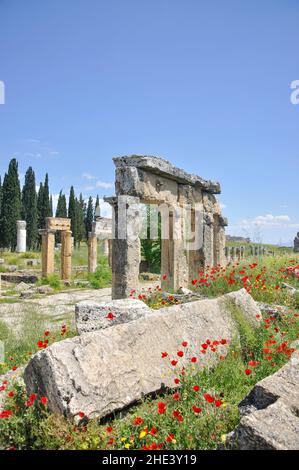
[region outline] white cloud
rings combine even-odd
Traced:
[[[276,216],[272,214],[268,214],[264,215],[260,215],[252,219],[244,219],[237,223],[230,226],[238,227],[241,229],[250,229],[253,227],[276,228],[295,228],[299,227],[299,223],[293,223],[289,215],[278,215]]]
[[[114,187],[114,183],[108,182],[97,181],[96,184],[96,188],[109,189],[113,188]]]
[[[82,174],[82,178],[89,180],[93,180],[97,178],[93,175],[87,172]]]

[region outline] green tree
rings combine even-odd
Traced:
[[[1,246],[9,248],[13,251],[15,250],[17,242],[17,232],[16,221],[21,217],[21,193],[20,184],[18,176],[18,163],[14,157],[9,164],[8,171],[5,175],[2,188],[2,200],[1,219],[2,233]]]
[[[76,201],[75,194],[73,186],[71,186],[70,190],[69,201],[68,212],[68,216],[71,220],[71,225],[72,235],[74,239],[74,245],[77,246],[78,237],[77,228],[77,220]]]
[[[59,194],[56,211],[55,217],[67,218],[67,209],[66,196],[62,193],[62,189]]]
[[[85,217],[86,207],[85,203],[83,199],[82,193],[80,193],[79,199],[80,200],[76,199],[76,207],[77,215],[76,213],[77,227],[77,239],[79,249],[81,241],[85,239],[85,234],[86,236],[85,229]]]
[[[25,178],[25,182],[22,191],[22,206],[21,215],[22,219],[26,221],[27,225],[27,247],[29,250],[37,248],[36,247],[38,236],[38,229],[37,225],[38,221],[37,206],[37,200],[36,189],[35,174],[31,167],[29,167],[26,173]]]
[[[160,213],[154,215],[155,208],[150,208],[152,207],[146,204],[144,218],[145,216],[147,231],[147,239],[141,239],[141,254],[143,258],[147,261],[149,268],[150,272],[159,273],[161,272],[161,217]],[[158,239],[151,239],[150,226],[150,222],[154,223],[157,221],[158,225],[157,230]]]
[[[43,183],[40,183],[40,184],[37,197],[37,204],[38,222],[38,228],[40,229],[45,228],[44,225],[43,210],[44,192],[44,188]]]
[[[94,215],[93,200],[91,196],[90,196],[88,200],[86,215],[85,219],[85,223],[86,239],[88,239],[88,235],[92,230],[92,224],[94,219]]]

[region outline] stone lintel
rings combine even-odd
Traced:
[[[196,175],[187,173],[187,172],[174,166],[168,161],[160,157],[141,155],[133,155],[129,156],[118,157],[112,158],[117,169],[118,168],[135,167],[153,174],[159,175],[173,180],[180,184],[185,184],[193,186],[213,194],[220,194],[221,190],[220,183],[206,180]]]
[[[47,217],[46,220],[46,225],[47,229],[51,230],[64,231],[69,231],[71,228],[71,219],[67,218],[61,218],[51,217]]]

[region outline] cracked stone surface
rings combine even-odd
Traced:
[[[242,418],[239,425],[234,432],[229,435],[228,442],[228,447],[243,450],[299,450],[299,350],[292,355],[290,361],[276,373],[264,379],[256,384],[246,398],[240,403],[239,407]]]
[[[133,403],[143,396],[159,390],[164,386],[174,387],[175,370],[168,359],[161,359],[161,351],[167,351],[172,358],[177,357],[176,353],[181,346],[182,341],[188,341],[190,350],[180,361],[180,366],[190,364],[190,358],[201,343],[208,338],[219,340],[223,338],[230,340],[237,334],[237,328],[232,316],[228,300],[238,305],[244,316],[257,326],[261,322],[255,317],[259,311],[252,297],[244,290],[211,300],[203,300],[161,309],[136,320],[113,326],[59,342],[37,353],[30,361],[25,370],[24,376],[28,393],[37,393],[48,397],[50,410],[61,413],[74,419],[81,410],[89,417],[104,417]],[[206,355],[201,357],[200,364],[213,364],[219,356]],[[220,346],[219,353],[224,355],[228,347]]]

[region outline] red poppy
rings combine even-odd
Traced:
[[[168,442],[172,442],[172,441],[174,438],[174,434],[171,433],[167,435],[169,436],[166,437],[166,441]]]
[[[85,414],[84,412],[80,411],[79,413],[79,417],[82,418],[84,418]]]
[[[184,419],[180,412],[178,410],[174,410],[172,413],[172,416],[180,422],[183,422]]]
[[[215,400],[215,405],[216,407],[220,407],[222,405],[222,401],[220,400]]]
[[[164,414],[166,411],[166,404],[163,402],[159,402],[158,405],[158,414]]]
[[[202,408],[198,407],[195,406],[195,404],[192,408],[194,413],[198,414],[202,412]]]
[[[188,342],[184,341],[183,343],[182,341],[182,346],[185,347],[187,347],[188,346]]]
[[[40,402],[41,404],[46,405],[48,401],[47,397],[43,396],[42,398],[41,396]]]
[[[200,389],[201,388],[197,385],[193,386],[192,389],[196,392],[198,392]]]
[[[107,434],[108,433],[112,433],[113,432],[113,428],[110,426],[109,425],[106,429]]]
[[[214,401],[214,397],[213,397],[209,394],[204,394],[203,396],[205,400],[209,403],[213,403]]]
[[[138,417],[136,417],[133,422],[133,424],[137,426],[143,424],[144,422],[144,420],[142,418]]]
[[[177,353],[178,357],[183,357],[184,356],[184,352],[182,351],[178,351]]]
[[[196,357],[192,357],[191,360],[192,363],[196,363],[197,362],[197,358]]]
[[[113,320],[115,317],[115,315],[111,312],[109,312],[106,317],[108,320]]]
[[[176,366],[177,365],[177,361],[176,360],[172,360],[171,363],[172,366]]]
[[[168,353],[166,352],[162,352],[161,354],[162,358],[166,358],[168,355]]]
[[[13,397],[14,396],[14,392],[12,391],[11,390],[8,394],[8,397]]]
[[[245,369],[245,374],[248,376],[252,374],[252,371],[249,369]]]
[[[173,400],[178,401],[179,401],[181,397],[179,393],[177,392],[173,394]]]
[[[154,436],[157,434],[158,430],[156,427],[152,427],[152,428],[149,433]]]
[[[176,379],[175,377],[174,382],[177,386],[180,382],[181,381],[177,378]]]

